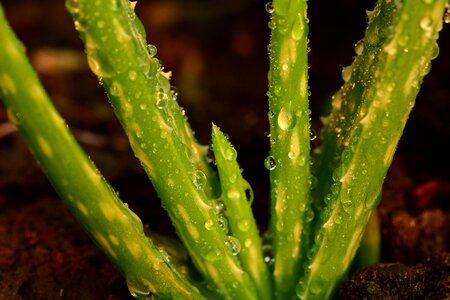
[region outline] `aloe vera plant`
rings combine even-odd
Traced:
[[[380,199],[382,184],[423,78],[429,70],[431,61],[440,52],[436,42],[444,21],[448,23],[449,5],[447,0],[401,1],[380,0],[369,14],[365,37],[356,44],[354,62],[343,70],[344,85],[332,98],[332,111],[323,121],[320,147],[311,152],[308,80],[308,29],[307,2],[303,0],[275,0],[265,6],[270,15],[269,27],[271,31],[269,85],[270,152],[264,163],[270,171],[271,218],[269,232],[274,257],[264,257],[262,241],[251,208],[253,200],[252,189],[241,173],[236,150],[216,125],[212,127],[212,147],[216,166],[210,164],[207,157],[208,148],[198,143],[170,84],[170,72],[165,72],[155,55],[156,46],[147,44],[144,27],[134,12],[135,3],[124,0],[66,0],[66,6],[85,45],[89,66],[105,89],[111,104],[127,135],[136,157],[140,160],[192,261],[204,280],[200,282],[168,255],[180,249],[169,249],[145,235],[141,220],[123,203],[77,144],[41,86],[25,55],[23,47],[14,35],[0,10],[0,94],[12,122],[18,127],[58,194],[90,236],[123,275],[133,296],[143,298],[150,294],[163,299],[320,299],[332,298],[344,278],[357,250],[367,222]]]

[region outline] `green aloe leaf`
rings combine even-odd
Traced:
[[[323,143],[317,154],[315,171],[320,185],[314,194],[321,210],[316,226],[315,243],[309,256],[310,260],[306,272],[298,286],[298,296],[304,299],[322,299],[330,297],[342,281],[359,245],[360,240],[371,212],[378,205],[383,181],[393,156],[423,78],[429,71],[431,60],[437,56],[438,48],[436,41],[443,22],[442,18],[447,1],[419,1],[409,0],[401,1],[379,0],[373,12],[368,13],[369,23],[364,39],[357,43],[356,48],[357,56],[352,65],[343,70],[344,85],[333,99],[333,110],[325,120],[322,135]]]
[[[177,271],[177,267],[170,262],[166,253],[155,245],[144,235],[142,222],[119,198],[78,144],[70,132],[66,124],[54,107],[26,57],[24,47],[17,39],[6,22],[3,11],[0,5],[0,77],[0,96],[7,109],[9,119],[16,125],[30,147],[44,172],[63,201],[88,234],[126,279],[131,293],[137,297],[143,297],[152,292],[162,299],[180,298],[203,299],[198,289]]]

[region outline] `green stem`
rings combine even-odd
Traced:
[[[16,38],[5,19],[3,11],[0,5],[0,79],[0,95],[7,109],[9,118],[17,127],[31,148],[41,167],[60,196],[75,217],[98,246],[108,257],[127,280],[130,291],[139,298],[152,292],[161,298],[196,298],[203,299],[198,290],[186,280],[144,234],[141,220],[120,201],[115,193],[76,142],[65,123],[53,106],[27,59],[23,45]]]
[[[225,136],[217,126],[213,125],[212,134],[213,149],[220,178],[224,208],[224,212],[230,228],[232,236],[229,236],[229,243],[234,249],[244,269],[250,276],[255,284],[258,291],[259,299],[272,299],[273,295],[271,277],[263,258],[262,252],[262,246],[256,222],[251,209],[251,204],[253,201],[253,193],[249,184],[242,176],[240,168],[236,160],[237,156],[237,152]]]
[[[332,114],[325,120],[325,127],[323,133],[324,142],[317,158],[318,176],[321,187],[326,190],[322,195],[325,206],[317,223],[317,231],[310,261],[307,267],[308,271],[298,285],[298,296],[304,299],[322,299],[329,298],[340,284],[354,256],[370,214],[378,203],[383,181],[393,156],[423,78],[429,70],[430,62],[438,53],[436,41],[439,31],[442,27],[442,20],[447,0],[427,1],[417,1],[413,0],[397,1],[379,0],[374,11],[369,13],[369,24],[364,39],[357,44],[356,49],[358,55],[350,68],[344,69],[343,73],[344,85],[334,98]],[[322,171],[328,167],[328,171]]]
[[[211,169],[206,163],[206,148],[199,145],[194,138],[183,111],[177,104],[169,82],[170,72],[164,72],[154,54],[154,46],[147,46],[142,25],[134,13],[134,4],[127,1],[113,0],[67,0],[67,7],[74,19],[76,27],[85,43],[90,67],[103,83],[111,103],[129,138],[133,151],[142,164],[152,182],[180,237],[187,249],[194,263],[211,287],[225,298],[232,299],[254,299],[256,293],[254,284],[233,255],[227,245],[227,235],[221,230],[214,208],[215,187],[218,179],[213,178]]]
[[[271,217],[270,228],[273,240],[275,291],[278,299],[290,299],[294,296],[296,284],[301,273],[302,265],[309,243],[310,223],[313,217],[310,205],[310,136],[308,103],[307,44],[308,22],[306,14],[307,5],[305,0],[275,0],[272,7],[268,8],[273,15],[268,25],[272,30],[270,52],[269,90],[271,149],[270,155],[265,162],[266,167],[270,170],[271,192]]]

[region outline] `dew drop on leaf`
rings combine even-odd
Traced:
[[[233,256],[236,256],[241,250],[241,246],[239,241],[236,237],[230,236],[228,236],[226,241],[225,243],[226,245],[230,250]]]
[[[355,52],[357,55],[361,55],[363,53],[364,49],[364,42],[363,40],[359,40],[355,45],[355,49],[354,47]]]
[[[305,285],[303,281],[301,281],[297,284],[296,289],[296,294],[298,298],[299,296],[299,299],[303,299],[304,297]]]
[[[265,6],[265,9],[267,13],[272,14],[274,11],[273,3],[271,2],[267,2]]]
[[[161,110],[166,108],[168,106],[169,98],[169,97],[165,91],[161,88],[158,93],[157,95],[157,99],[155,104],[157,108]]]
[[[221,215],[219,215],[217,220],[219,225],[225,234],[227,234],[229,230],[228,225],[228,220],[225,216]]]
[[[429,32],[431,31],[432,27],[432,19],[429,17],[423,17],[420,22],[420,26],[424,31]]]
[[[280,129],[284,131],[287,131],[293,128],[295,124],[295,115],[292,115],[290,111],[287,108],[283,107],[282,107],[279,112],[277,120],[277,123]]]
[[[157,52],[157,48],[156,46],[152,44],[148,44],[147,47],[148,52],[150,56],[151,57],[152,57],[156,56]]]
[[[269,266],[273,266],[275,262],[274,254],[273,253],[273,249],[271,245],[270,244],[266,244],[262,246],[263,256],[264,262]]]
[[[247,232],[249,230],[250,226],[250,222],[246,219],[243,219],[237,222],[239,223],[237,225],[240,231],[241,230],[243,232]]]
[[[437,58],[439,54],[440,50],[440,49],[437,43],[435,41],[432,49],[431,57],[429,58],[433,59]]]
[[[312,209],[308,209],[305,215],[306,222],[312,222],[312,221],[314,218],[314,211]]]
[[[264,165],[267,170],[271,171],[275,169],[276,168],[276,164],[275,160],[273,156],[268,156],[264,161]]]
[[[344,81],[345,82],[349,81],[352,75],[352,66],[350,65],[351,66],[344,67],[342,70],[342,78]]]
[[[225,205],[223,201],[219,200],[216,200],[214,203],[214,209],[215,213],[219,215],[224,213],[225,209]]]
[[[310,290],[311,294],[318,294],[322,291],[323,285],[322,281],[319,279],[315,279],[317,280],[313,280],[310,285]]]
[[[317,137],[317,135],[314,129],[311,129],[310,132],[310,141],[314,141]]]
[[[350,199],[342,198],[341,201],[342,206],[344,211],[347,213],[351,214],[353,211],[353,203]]]
[[[221,255],[221,251],[217,248],[210,251],[206,254],[205,259],[210,262],[216,261],[220,259]]]
[[[449,24],[450,22],[450,2],[448,5],[447,3],[446,10],[444,16],[444,23]]]
[[[113,81],[110,86],[110,87],[109,91],[112,96],[116,96],[118,97],[122,96],[122,87],[118,81]]]
[[[210,230],[212,229],[214,224],[213,220],[209,219],[211,220],[208,220],[206,221],[204,227],[206,228],[204,229]]]
[[[144,284],[139,280],[134,278],[128,278],[126,282],[127,282],[127,286],[130,293],[134,298],[141,299],[149,295],[150,294],[150,290],[148,286]]]
[[[224,155],[225,153],[225,158],[228,160],[232,160],[236,159],[237,155],[237,153],[235,149],[231,147],[230,147],[226,149]]]
[[[199,190],[203,188],[206,183],[206,175],[200,170],[195,170],[193,174],[193,178],[192,181],[195,187]]]

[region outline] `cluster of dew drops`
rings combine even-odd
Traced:
[[[238,255],[241,250],[241,246],[239,241],[236,237],[229,235],[229,231],[228,220],[225,216],[225,212],[226,208],[224,203],[219,199],[213,200],[213,207],[216,218],[217,223],[223,232],[227,235],[227,239],[225,243],[228,248],[233,256]],[[200,190],[204,188],[207,183],[207,178],[204,172],[200,170],[195,170],[192,175],[192,181],[196,189]],[[206,257],[207,260],[213,261],[219,259],[221,255],[220,249],[215,249],[210,252]],[[204,226],[206,230],[213,230],[215,225],[214,219],[210,219],[205,222]]]

